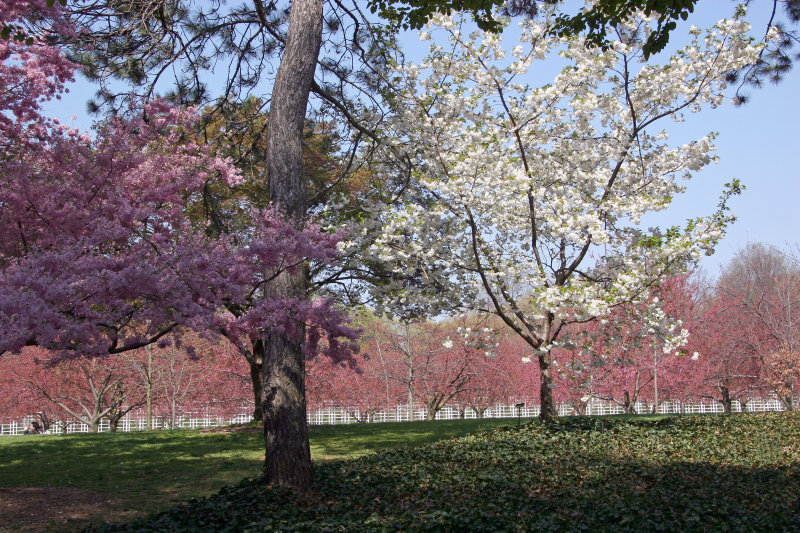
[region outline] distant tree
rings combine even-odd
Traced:
[[[532,393],[536,388],[537,375],[532,365],[523,363],[521,354],[510,352],[507,338],[501,337],[497,339],[497,345],[491,354],[480,353],[470,361],[468,378],[461,391],[456,394],[454,398],[457,402],[461,417],[466,414],[467,409],[472,410],[477,418],[483,418],[487,410],[496,405],[505,405],[528,402],[536,396]]]
[[[144,394],[137,380],[133,379],[129,369],[120,355],[94,359],[76,358],[64,361],[53,367],[45,363],[52,356],[39,348],[28,348],[20,357],[25,359],[25,369],[17,378],[38,396],[39,402],[49,402],[58,407],[61,412],[60,418],[71,418],[88,426],[89,432],[97,432],[102,419],[109,418],[115,431],[117,422],[128,412],[144,404]]]
[[[738,401],[743,404],[763,387],[759,359],[750,349],[751,344],[746,338],[750,318],[741,314],[741,308],[737,306],[735,301],[723,294],[712,294],[704,304],[696,326],[692,332],[690,340],[690,351],[697,352],[697,368],[701,381],[698,393],[700,397],[712,399],[720,403],[726,413],[731,412],[733,402]]]
[[[732,302],[730,317],[736,328],[736,337],[753,357],[757,358],[761,364],[762,378],[769,386],[788,410],[795,410],[794,387],[800,375],[800,360],[797,355],[800,326],[800,315],[797,311],[800,305],[800,269],[784,254],[775,248],[756,242],[740,250],[725,268],[720,276],[717,289],[721,296]]]
[[[399,402],[396,396],[388,400],[385,395],[386,378],[381,374],[372,355],[363,350],[346,362],[337,362],[327,357],[317,357],[307,363],[307,389],[309,410],[333,407],[342,409],[358,422],[373,422],[376,411],[393,409]]]
[[[29,362],[27,358],[20,355],[15,354],[0,358],[0,396],[0,415],[3,419],[20,420],[24,417],[35,414],[42,409],[39,395],[32,389],[24,384],[21,378],[27,372],[26,368]],[[46,430],[50,425],[45,425]]]

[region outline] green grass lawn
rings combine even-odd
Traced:
[[[125,517],[165,509],[177,502],[209,495],[228,485],[259,475],[263,462],[263,438],[258,427],[227,433],[201,433],[195,430],[118,433],[20,436],[0,438],[0,487],[47,486],[82,488],[110,496],[117,513]],[[315,462],[352,458],[406,444],[422,444],[515,423],[509,420],[487,419],[482,420],[346,425],[311,427],[310,434],[312,457]]]
[[[156,502],[155,494],[175,500],[204,495],[227,483],[217,494],[192,500],[166,511],[127,524],[95,525],[97,531],[253,531],[311,532],[570,531],[800,531],[800,413],[716,416],[569,418],[546,425],[535,422],[517,428],[515,420],[428,422],[320,427],[311,429],[312,451],[316,463],[314,488],[303,494],[264,486],[256,479],[262,456],[258,433],[200,434],[194,431],[62,437],[24,437],[0,439],[0,477],[3,485],[56,484],[106,491],[137,513],[163,508],[169,501]],[[25,470],[31,463],[41,465],[33,481]]]

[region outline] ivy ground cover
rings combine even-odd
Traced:
[[[191,501],[161,515],[108,530],[143,531],[416,531],[785,531],[800,529],[800,415],[775,413],[753,415],[691,416],[650,419],[624,418],[566,418],[545,426],[537,422],[424,445],[407,446],[355,459],[328,462],[316,465],[314,488],[303,495],[263,486],[257,479],[246,480],[206,499]]]

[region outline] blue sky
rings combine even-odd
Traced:
[[[796,66],[780,84],[750,90],[750,101],[740,108],[729,104],[721,108],[687,116],[687,122],[679,126],[678,137],[691,138],[701,136],[710,131],[718,132],[717,144],[720,163],[707,168],[688,183],[686,194],[677,198],[669,210],[648,219],[644,223],[666,225],[681,224],[688,218],[711,213],[726,182],[738,177],[748,189],[731,202],[732,211],[738,218],[712,257],[703,258],[702,267],[712,276],[742,247],[749,242],[764,242],[785,249],[794,248],[800,239],[797,233],[800,226],[800,108],[800,66]],[[48,114],[82,129],[88,128],[93,119],[86,114],[85,104],[96,88],[80,79],[64,98],[47,106]],[[706,27],[731,12],[733,3],[721,0],[699,1],[698,11],[686,23],[680,26],[673,38],[675,43],[680,42],[680,34],[691,24]],[[749,18],[756,27],[765,23],[768,15],[764,10],[772,2],[757,1],[751,9]],[[424,50],[415,35],[410,34],[405,37],[410,48]],[[69,120],[72,114],[79,115],[76,121]]]
[[[741,248],[749,242],[764,242],[787,250],[795,247],[800,240],[797,232],[800,224],[800,133],[797,128],[800,123],[800,64],[778,85],[768,84],[759,89],[749,89],[750,101],[740,108],[729,104],[720,109],[706,111],[694,116],[687,116],[687,126],[700,134],[704,131],[716,131],[719,135],[716,141],[720,162],[707,168],[689,182],[686,194],[678,198],[664,217],[673,223],[709,211],[726,182],[738,177],[748,189],[731,202],[732,211],[738,218],[713,256],[704,259],[702,266],[712,276]],[[698,12],[688,21],[702,27],[720,18],[720,7],[728,2],[700,2]],[[769,19],[765,10],[772,2],[754,2],[748,17],[756,29]]]

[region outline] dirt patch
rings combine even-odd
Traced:
[[[84,489],[57,487],[16,487],[12,488],[0,488],[0,531],[31,533],[54,530],[79,530],[88,525],[89,520],[100,517],[111,509],[113,502],[105,496]]]

